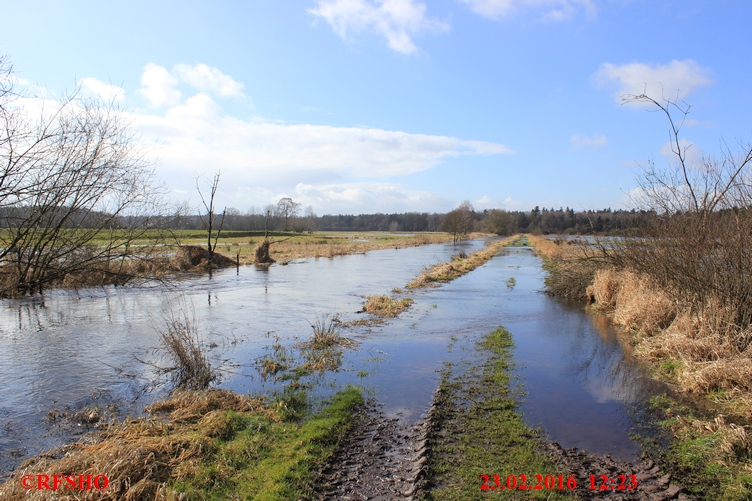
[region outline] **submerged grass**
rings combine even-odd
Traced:
[[[223,390],[188,391],[175,393],[170,399],[154,404],[148,409],[156,418],[134,420],[113,426],[92,444],[74,444],[26,462],[5,484],[0,485],[0,499],[58,499],[58,492],[47,490],[24,490],[19,479],[26,474],[46,474],[107,475],[110,485],[103,490],[76,491],[76,499],[85,500],[222,500],[226,499],[273,500],[308,499],[312,494],[311,486],[320,466],[326,461],[348,428],[352,415],[363,400],[362,391],[352,386],[335,394],[319,413],[301,421],[297,412],[290,412],[288,402],[265,403],[263,399],[239,395]],[[165,413],[170,414],[163,418],[156,417]]]
[[[428,486],[421,495],[422,501],[464,501],[494,499],[574,499],[569,492],[553,490],[508,490],[494,489],[492,493],[481,490],[482,475],[487,475],[489,479],[496,475],[505,483],[508,476],[526,475],[532,485],[536,474],[544,476],[561,474],[553,461],[538,451],[542,441],[537,433],[526,426],[517,410],[517,397],[511,385],[511,350],[513,345],[510,333],[501,327],[486,335],[477,345],[472,356],[472,361],[447,367],[443,372],[436,402],[436,409],[433,417],[434,429],[429,435],[430,450],[428,462]],[[491,479],[488,485],[495,486]]]

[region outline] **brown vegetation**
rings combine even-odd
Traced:
[[[237,262],[227,257],[215,252],[210,252],[205,248],[194,245],[181,245],[176,247],[175,254],[171,261],[172,268],[183,271],[194,269],[222,268],[227,267],[236,266]]]
[[[261,413],[269,420],[280,420],[279,412],[266,406],[262,399],[239,395],[223,390],[207,390],[199,392],[176,392],[170,399],[153,405],[146,410],[152,414],[170,413],[166,420],[141,419],[113,425],[98,436],[92,444],[79,443],[62,447],[24,463],[0,489],[0,497],[7,499],[41,500],[46,499],[75,499],[71,497],[60,497],[59,493],[68,494],[75,492],[76,500],[156,500],[179,499],[177,495],[166,492],[165,484],[172,478],[179,479],[191,476],[194,467],[212,446],[211,439],[222,436],[229,428],[226,420],[218,419],[220,410]],[[45,474],[107,476],[110,485],[105,489],[77,490],[73,491],[25,490],[19,480],[26,474]]]
[[[367,300],[362,311],[386,318],[392,318],[397,316],[410,307],[414,301],[410,298],[405,298],[399,299],[393,296],[381,295],[374,295],[366,297]]]

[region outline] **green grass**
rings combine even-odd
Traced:
[[[674,438],[668,447],[656,447],[652,451],[687,488],[691,497],[702,500],[745,501],[752,500],[752,456],[749,449],[749,438],[746,431],[737,426],[727,424],[721,420],[710,421],[698,415],[694,411],[667,395],[652,397],[649,402],[650,407],[664,416],[661,425],[671,433]]]
[[[185,494],[185,500],[216,500],[237,499],[261,501],[293,500],[312,495],[312,485],[319,468],[333,452],[351,422],[353,411],[364,402],[361,390],[354,387],[349,387],[336,394],[320,412],[301,422],[296,421],[297,412],[289,413],[283,420],[275,421],[262,414],[227,411],[218,412],[210,422],[212,430],[222,430],[208,435],[215,435],[210,444],[210,453],[202,457],[200,462],[187,467],[182,479],[168,483],[168,490]]]
[[[568,491],[544,490],[481,490],[481,475],[499,475],[503,484],[508,476],[526,475],[530,483],[535,484],[535,475],[563,475],[549,458],[538,452],[541,440],[537,432],[526,426],[517,410],[518,395],[511,386],[511,349],[513,345],[510,333],[501,327],[483,337],[471,354],[471,360],[447,367],[442,375],[435,414],[437,428],[429,438],[432,448],[428,462],[429,489],[422,496],[423,501],[464,501],[494,499],[574,499]]]

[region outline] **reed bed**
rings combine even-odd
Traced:
[[[593,279],[595,273],[601,265],[588,254],[586,247],[575,241],[555,240],[533,235],[527,235],[529,243],[533,246],[534,250],[544,261],[544,269],[549,272],[545,282],[548,291],[553,295],[573,300],[584,300],[588,297],[586,292]]]
[[[635,354],[652,361],[659,367],[669,368],[670,375],[683,391],[706,395],[712,392],[725,391],[752,392],[752,350],[746,342],[746,349],[739,349],[738,339],[752,336],[749,328],[743,329],[734,324],[735,312],[717,299],[708,301],[703,305],[693,305],[682,299],[679,293],[656,286],[648,277],[626,270],[605,269],[597,272],[594,281],[587,291],[594,301],[593,307],[609,313],[615,323],[629,328],[634,334]]]

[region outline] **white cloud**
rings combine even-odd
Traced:
[[[78,82],[84,91],[95,95],[107,102],[118,101],[122,101],[125,96],[124,91],[121,87],[105,83],[95,78],[84,78]]]
[[[223,173],[218,203],[243,209],[253,206],[261,207],[280,198],[280,193],[288,193],[306,206],[312,204],[318,213],[393,211],[445,211],[452,207],[452,202],[435,193],[400,184],[397,180],[464,156],[512,154],[512,150],[500,143],[365,127],[340,127],[321,125],[276,123],[257,117],[242,119],[225,114],[215,98],[223,94],[221,82],[235,82],[221,78],[193,83],[208,90],[191,95],[177,89],[184,79],[190,79],[183,70],[169,71],[151,62],[144,69],[141,92],[155,108],[140,108],[128,115],[136,135],[153,157],[158,176],[164,180],[176,202],[196,198],[195,176],[211,177],[217,172]],[[83,79],[82,85],[101,92],[114,90],[94,79]],[[37,98],[18,104],[30,112],[42,108],[43,99]],[[230,86],[228,92],[242,92],[242,86]],[[207,71],[206,75],[222,76],[221,72]]]
[[[221,171],[227,205],[238,207],[263,206],[278,194],[296,186],[296,197],[305,205],[313,205],[317,211],[338,212],[416,210],[445,210],[450,204],[434,193],[409,189],[395,183],[392,179],[431,169],[445,161],[461,156],[511,154],[511,150],[503,144],[441,136],[359,127],[340,127],[302,124],[288,125],[256,119],[243,120],[225,115],[209,95],[201,93],[161,113],[138,113],[133,115],[135,128],[146,143],[159,143],[157,151],[159,171],[172,189],[192,192],[195,175],[212,176],[214,172]]]
[[[149,102],[154,106],[172,105],[178,102],[181,97],[180,91],[176,89],[177,81],[165,68],[149,62],[145,67],[141,78],[142,88],[139,92],[146,97]]]
[[[581,11],[589,18],[594,18],[597,13],[595,3],[591,0],[458,0],[469,5],[472,11],[484,17],[498,19],[527,11],[539,13],[542,19],[552,21],[561,21],[571,19]]]
[[[452,203],[437,194],[422,190],[415,190],[400,184],[372,182],[356,183],[325,184],[315,185],[300,183],[295,187],[294,199],[298,201],[304,206],[312,206],[318,210],[320,214],[329,213],[373,213],[408,212],[412,211],[425,212],[444,212]]]
[[[190,65],[182,64],[175,65],[171,71],[153,63],[149,63],[145,66],[141,79],[142,87],[139,91],[149,102],[153,106],[157,107],[166,105],[171,106],[181,102],[182,94],[178,88],[181,84],[199,92],[199,95],[207,96],[230,97],[249,99],[243,93],[244,85],[236,81],[216,68],[203,64]]]
[[[178,64],[173,68],[173,72],[179,80],[184,82],[199,90],[217,94],[223,97],[242,97],[244,86],[219,70],[204,64],[189,65],[183,64]]]
[[[618,99],[626,95],[636,95],[645,94],[655,99],[660,100],[664,98],[680,100],[701,87],[711,85],[713,81],[710,70],[701,66],[692,59],[680,61],[674,60],[666,64],[652,66],[645,63],[632,63],[621,65],[610,63],[603,63],[594,76],[594,82],[597,87],[604,87],[616,84],[618,88],[614,95]]]
[[[591,136],[572,135],[571,138],[572,145],[574,149],[587,148],[597,148],[603,146],[607,143],[607,139],[605,135],[599,134],[595,134]]]
[[[307,11],[312,14],[324,19],[341,38],[347,39],[350,32],[372,31],[385,38],[390,49],[409,55],[418,51],[411,37],[424,31],[433,32],[441,32],[449,30],[449,25],[437,19],[426,17],[426,4],[412,0],[317,0],[317,7]]]
[[[163,115],[136,115],[136,125],[146,137],[161,142],[160,155],[164,162],[180,169],[203,170],[206,165],[222,166],[223,170],[245,173],[259,179],[286,179],[290,176],[317,179],[331,179],[345,176],[367,178],[407,175],[432,168],[445,159],[465,155],[508,154],[513,152],[502,144],[447,137],[359,127],[337,127],[305,124],[287,125],[255,120],[241,120],[221,115],[219,109],[209,96],[200,94],[172,108]]]

